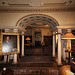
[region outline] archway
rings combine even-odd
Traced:
[[[57,21],[52,17],[44,14],[31,14],[26,16],[25,16],[18,20],[18,23],[17,21],[16,26],[18,26],[25,29],[27,26],[34,25],[48,25],[54,30],[58,29],[55,27],[59,25]],[[40,21],[42,23],[38,24]],[[37,22],[37,23],[36,23],[36,22]]]
[[[55,31],[57,28],[58,27],[55,27],[59,25],[57,21],[52,17],[44,14],[31,14],[23,17],[19,20],[18,21],[16,25],[21,28],[25,29],[25,30],[32,27],[37,27],[35,26],[39,27],[43,27],[43,26],[51,29],[51,31]],[[35,40],[35,44],[37,45],[37,42],[40,42],[40,39],[39,41]],[[39,29],[36,31],[39,33],[42,31]],[[33,38],[32,41],[33,43]],[[47,38],[49,38],[48,36]],[[31,38],[32,38],[32,37],[31,36]],[[44,38],[45,38],[45,37],[44,36]],[[47,39],[47,41],[48,41],[48,40]],[[42,42],[43,42],[43,41],[42,40]]]

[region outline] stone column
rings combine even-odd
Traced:
[[[60,29],[58,29],[58,65],[61,65],[62,61],[61,63],[61,49],[62,51],[61,46],[61,36],[62,30]]]
[[[21,56],[24,56],[24,32],[22,32],[22,52]]]
[[[63,41],[62,45],[63,44],[62,48],[63,54],[63,58],[64,62],[67,56],[66,52],[67,54],[67,52],[64,51],[67,50],[67,40],[61,40]],[[64,35],[63,34],[63,36],[64,36]]]
[[[7,61],[7,55],[4,55],[4,63],[8,62]]]
[[[55,57],[55,47],[56,37],[55,39],[56,35],[55,37],[55,32],[53,32],[53,57]]]
[[[63,59],[65,62],[66,58],[65,60],[66,56],[66,51],[65,53],[66,48],[63,48]]]
[[[17,64],[17,54],[14,54],[13,63],[13,64]]]
[[[14,55],[13,58],[13,64],[17,64],[17,54],[12,54]],[[13,29],[14,34],[15,33],[18,33],[18,29]]]

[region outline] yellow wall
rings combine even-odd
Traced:
[[[25,36],[32,36],[32,41],[35,45],[35,41],[41,41],[41,44],[43,42],[44,38],[42,37],[47,36],[52,36],[52,34],[51,29],[47,28],[34,28],[30,29],[27,29],[25,33]],[[35,38],[35,32],[41,32],[41,37],[39,38]]]
[[[44,14],[52,17],[58,21],[59,25],[75,25],[75,12],[52,12],[54,13],[50,12],[52,13],[0,13],[0,26],[15,26],[18,20],[25,16],[29,15],[30,14]]]

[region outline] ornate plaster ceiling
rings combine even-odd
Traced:
[[[75,0],[0,0],[0,10],[25,10],[30,9],[28,10],[32,9],[52,9],[61,8],[59,9],[63,8],[66,8],[71,9],[69,8],[73,9],[72,8],[74,9],[75,5]],[[41,8],[39,8],[39,7],[40,7]]]
[[[29,15],[20,19],[17,24],[17,26],[24,28],[24,29],[28,26],[37,27],[35,26],[40,27],[44,27],[42,26],[46,27],[49,27],[53,29],[56,29],[56,27],[58,24],[58,22],[56,20],[49,16],[39,14],[35,14],[33,15]]]

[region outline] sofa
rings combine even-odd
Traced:
[[[70,65],[65,65],[59,68],[59,75],[74,75],[73,71],[72,73],[70,66],[71,67]]]

